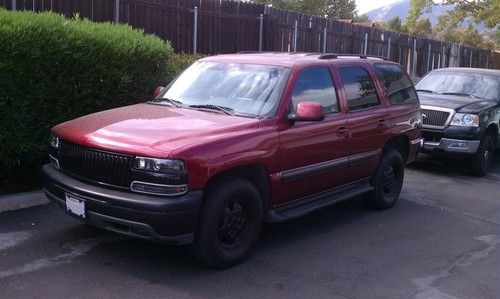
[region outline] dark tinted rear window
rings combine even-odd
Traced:
[[[379,101],[373,80],[369,74],[364,68],[358,67],[344,67],[339,70],[343,82],[348,102],[350,112],[351,111],[363,109],[379,105]]]
[[[388,96],[389,100],[391,104],[401,104],[414,103],[418,102],[417,94],[408,76],[402,68],[396,65],[388,64],[378,64],[374,66],[378,77],[383,83]]]

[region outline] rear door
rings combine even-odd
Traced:
[[[282,187],[280,191],[280,201],[278,205],[327,190],[345,183],[345,178],[342,174],[348,163],[347,155],[348,149],[347,118],[341,111],[336,90],[334,86],[330,69],[326,67],[310,67],[302,70],[298,75],[293,90],[290,107],[290,112],[295,110],[298,103],[304,101],[320,103],[324,109],[326,116],[323,121],[313,122],[300,122],[290,123],[288,127],[280,133],[282,164]]]
[[[345,174],[350,180],[354,181],[366,178],[372,175],[377,166],[378,158],[384,143],[389,133],[388,113],[386,105],[382,102],[378,95],[374,77],[368,65],[343,65],[338,68],[339,76],[343,85],[342,92],[348,107],[348,128],[350,136],[349,153],[349,167]]]

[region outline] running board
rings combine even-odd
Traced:
[[[360,181],[338,188],[327,191],[308,197],[299,200],[271,210],[266,211],[266,222],[271,223],[275,223],[282,222],[305,215],[317,210],[351,198],[374,190],[373,186],[370,184],[368,179]]]

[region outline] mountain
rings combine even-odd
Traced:
[[[377,21],[387,21],[395,17],[399,16],[403,22],[406,18],[410,7],[410,0],[401,0],[394,3],[369,11],[367,14],[370,20]],[[438,16],[445,14],[455,6],[451,5],[436,5],[432,7],[431,12],[426,12],[419,18],[429,18],[430,22],[434,27],[438,22]],[[482,24],[473,24],[476,29],[480,32],[484,32],[486,27]],[[462,24],[464,27],[468,25],[467,21]]]

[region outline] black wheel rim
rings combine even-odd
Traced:
[[[238,202],[233,202],[227,204],[221,217],[219,222],[218,233],[219,240],[222,247],[227,249],[229,248],[233,248],[239,245],[244,238],[248,230],[248,216],[242,205]]]
[[[382,185],[382,189],[383,195],[387,198],[393,197],[394,196],[399,192],[400,178],[400,173],[399,169],[396,165],[392,164],[391,164],[384,170],[383,174]]]

